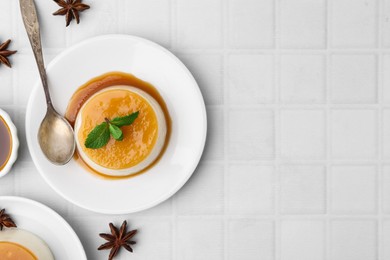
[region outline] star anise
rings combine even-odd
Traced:
[[[9,56],[17,52],[18,51],[11,51],[7,50],[9,43],[10,45],[11,40],[10,39],[0,45],[0,64],[3,63],[7,66],[11,68],[11,65],[9,61],[8,56]]]
[[[3,230],[3,227],[7,227],[8,228],[13,227],[17,227],[16,225],[9,215],[5,213],[5,209],[1,209],[3,210],[0,210],[0,231]]]
[[[52,14],[55,15],[65,15],[66,17],[66,26],[70,26],[69,25],[73,19],[76,19],[77,24],[79,24],[80,20],[79,16],[79,12],[82,12],[90,8],[90,6],[82,3],[81,4],[82,0],[54,0],[61,8],[57,11]]]
[[[119,231],[118,230],[111,222],[109,225],[111,232],[111,234],[105,234],[103,233],[98,235],[108,241],[104,244],[101,245],[98,249],[98,250],[102,250],[111,249],[108,260],[111,260],[117,255],[121,247],[123,247],[130,252],[133,252],[131,245],[137,244],[135,243],[137,242],[129,240],[137,233],[137,230],[134,230],[127,232],[127,223],[128,222],[124,221]]]

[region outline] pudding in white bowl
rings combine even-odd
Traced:
[[[34,234],[28,231],[16,228],[12,228],[10,229],[2,230],[0,233],[0,259],[7,260],[54,260],[54,257],[50,249],[46,243],[40,238]]]
[[[118,85],[102,89],[90,97],[82,106],[76,118],[74,127],[78,154],[85,163],[96,172],[109,176],[118,177],[133,175],[143,171],[153,164],[158,158],[164,147],[167,135],[167,122],[163,111],[160,105],[150,94],[136,87],[122,85]],[[126,116],[134,112],[139,112],[138,116],[131,125],[121,127],[123,134],[123,140],[117,140],[111,137],[107,144],[101,148],[95,149],[87,148],[86,141],[88,136],[94,128],[103,122]]]

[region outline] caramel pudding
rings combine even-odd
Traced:
[[[1,259],[6,260],[38,260],[38,258],[30,251],[26,248],[18,244],[10,242],[0,242],[0,253]]]
[[[163,148],[166,136],[167,128],[163,111],[156,100],[147,93],[134,87],[126,86],[116,86],[101,90],[91,97],[82,107],[76,119],[75,126],[76,142],[78,151],[80,156],[92,169],[109,176],[125,176],[139,172],[150,165],[158,156]],[[104,122],[105,118],[111,118],[120,117],[139,110],[139,115],[132,125],[122,127],[124,139],[121,142],[111,138],[107,145],[98,149],[92,149],[86,148],[84,144],[88,135],[99,123]]]
[[[34,234],[25,230],[20,229],[16,228],[13,228],[0,231],[0,259],[3,260],[54,260],[53,254],[47,244],[40,238]]]
[[[67,108],[66,117],[74,127],[76,139],[77,151],[76,160],[93,172],[106,177],[117,178],[132,176],[145,171],[154,165],[164,153],[170,136],[171,123],[166,104],[155,88],[148,83],[141,80],[130,74],[118,72],[111,72],[98,77],[81,86],[73,96]],[[87,148],[85,144],[88,136],[95,127],[103,122],[119,117],[123,117],[135,112],[139,112],[138,116],[131,125],[121,127],[123,134],[123,140],[115,140],[112,136],[106,145],[97,149]]]
[[[12,150],[12,138],[10,130],[7,124],[4,119],[0,116],[0,171],[3,169],[8,162],[10,158]]]

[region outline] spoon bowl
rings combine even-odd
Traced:
[[[46,115],[41,124],[38,133],[38,138],[41,149],[45,155],[49,160],[55,164],[59,165],[63,165],[69,162],[73,156],[75,149],[75,140],[72,126],[71,126],[67,120],[60,115],[49,105]]]

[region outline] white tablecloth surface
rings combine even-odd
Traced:
[[[0,65],[0,107],[10,113],[20,132],[21,146],[19,159],[11,173],[0,180],[0,195],[16,195],[31,198],[46,204],[61,214],[76,230],[91,260],[107,259],[108,252],[99,252],[95,249],[104,241],[97,234],[107,230],[110,220],[118,224],[127,219],[131,226],[140,230],[134,254],[121,253],[118,259],[169,260],[365,260],[390,259],[390,0],[93,0],[83,0],[92,7],[81,15],[81,23],[65,28],[65,18],[50,15],[59,8],[52,0],[37,0],[42,27],[46,63],[67,47],[93,36],[111,33],[133,34],[155,41],[178,55],[191,70],[199,83],[206,102],[209,119],[209,132],[207,146],[198,170],[182,190],[166,202],[148,211],[130,215],[110,216],[92,213],[72,205],[55,193],[42,179],[31,160],[25,141],[25,109],[33,84],[37,80],[38,74],[20,16],[18,0],[0,0],[0,42],[12,38],[11,48],[19,51],[11,57],[13,70]]]

